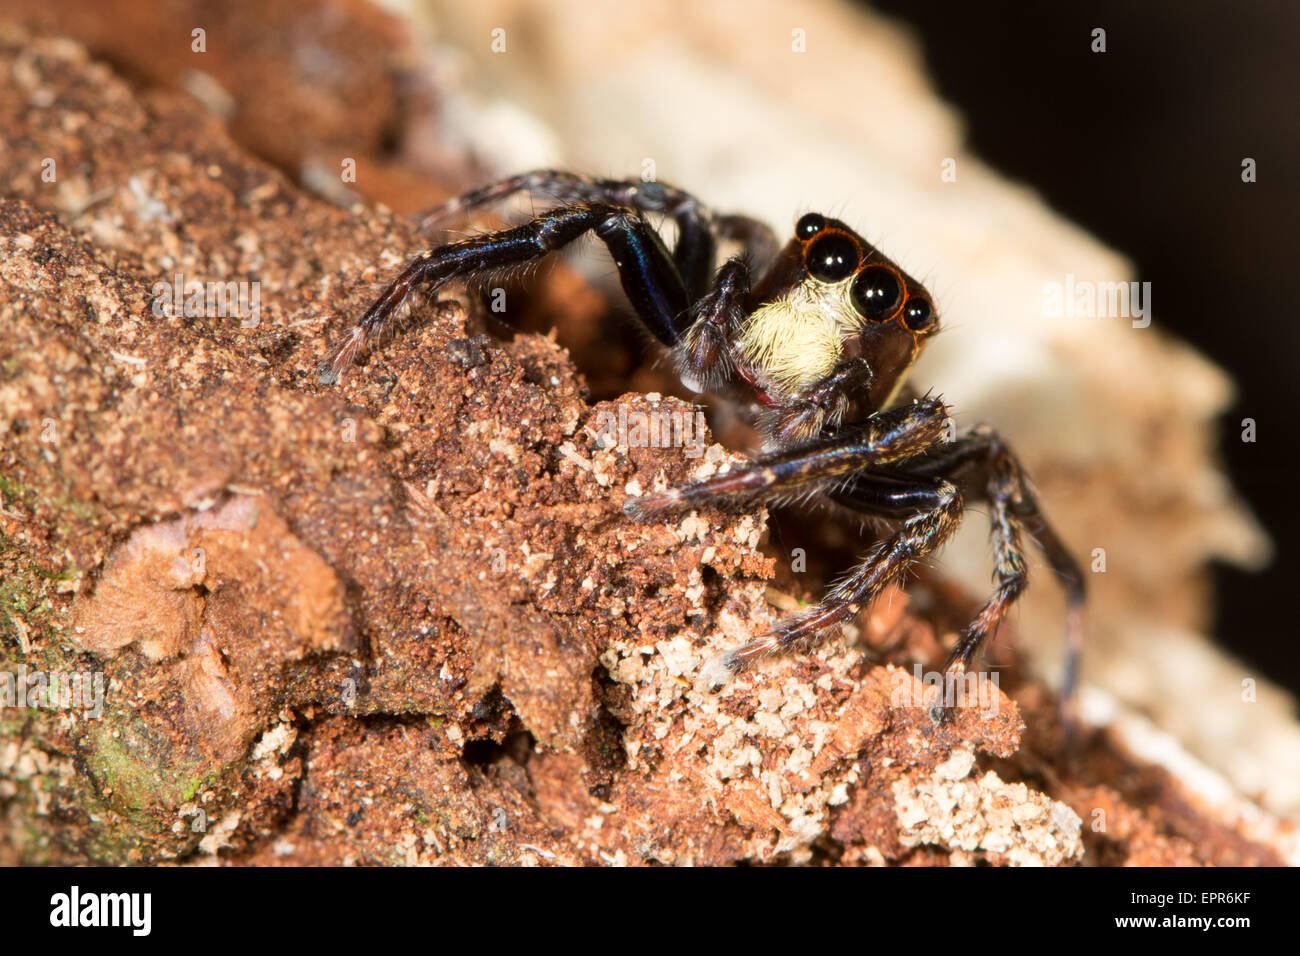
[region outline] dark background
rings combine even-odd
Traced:
[[[1138,279],[1152,282],[1155,324],[1188,340],[1234,375],[1239,397],[1220,422],[1220,447],[1235,484],[1273,537],[1274,563],[1260,574],[1215,568],[1219,611],[1215,631],[1220,644],[1300,693],[1300,659],[1296,621],[1298,508],[1290,493],[1296,408],[1300,405],[1300,292],[1296,281],[1300,208],[1300,3],[1284,0],[1213,3],[1202,0],[1109,0],[1079,4],[1009,2],[945,3],[875,0],[873,7],[911,25],[922,41],[929,70],[942,94],[966,115],[970,145],[994,167],[1037,188],[1051,205],[1136,261]],[[1257,442],[1239,440],[1244,416],[1257,420]],[[1107,53],[1091,53],[1092,30],[1105,28]],[[1257,182],[1241,182],[1244,157],[1257,160]]]

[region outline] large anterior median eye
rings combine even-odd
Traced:
[[[877,265],[867,267],[860,272],[852,284],[851,297],[855,308],[866,320],[874,322],[884,322],[896,315],[902,296],[902,288],[900,279],[894,271],[884,266]]]
[[[843,234],[829,233],[813,241],[806,251],[805,261],[808,272],[815,278],[827,282],[837,282],[845,278],[857,269],[859,262],[859,251],[856,243]]]

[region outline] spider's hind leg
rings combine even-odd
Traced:
[[[945,665],[943,692],[931,713],[935,718],[944,719],[951,716],[956,688],[968,689],[970,685],[959,681],[969,670],[973,658],[1023,592],[1027,584],[1027,569],[1022,548],[1020,520],[1013,514],[1012,505],[1018,486],[1018,470],[1013,460],[995,461],[991,468],[987,495],[991,509],[991,537],[993,546],[995,591],[963,633]]]
[[[1061,705],[1069,726],[1074,723],[1073,711],[1082,641],[1085,586],[1083,572],[1046,519],[1019,462],[996,433],[982,426],[917,463],[908,463],[908,473],[952,476],[969,464],[980,466],[984,479],[982,496],[990,505],[997,588],[957,644],[949,658],[946,670],[950,673],[964,672],[1026,586],[1027,570],[1022,548],[1022,535],[1035,540],[1067,597],[1067,612],[1065,672],[1061,692]]]
[[[695,201],[687,194],[674,188],[632,180],[603,179],[569,171],[550,169],[535,169],[508,177],[462,194],[426,212],[420,222],[420,230],[430,234],[449,220],[501,202],[518,193],[539,197],[557,206],[581,203],[619,206],[643,212],[669,211],[669,205]]]

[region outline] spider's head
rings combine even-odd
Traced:
[[[931,297],[924,287],[841,221],[810,212],[799,219],[794,234],[756,292],[759,303],[741,330],[740,346],[751,366],[778,392],[795,393],[813,384],[830,372],[841,357],[867,358],[875,374],[869,396],[872,406],[882,408],[893,398],[926,341],[939,329],[938,317]]]

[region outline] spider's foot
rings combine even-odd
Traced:
[[[637,497],[628,499],[622,506],[623,514],[638,520],[644,520],[653,516],[679,508],[683,505],[683,496],[681,490],[674,488],[670,488],[660,492],[653,492]]]
[[[780,628],[750,643],[719,653],[706,662],[700,673],[701,679],[707,688],[714,689],[724,686],[738,673],[747,669],[760,659],[780,652],[786,649]]]
[[[352,365],[367,341],[368,333],[361,324],[351,330],[342,344],[334,350],[330,357],[318,366],[318,382],[328,385],[336,383],[344,371]]]
[[[735,659],[734,650],[728,650],[715,655],[708,660],[700,670],[700,681],[706,690],[713,691],[720,689],[728,684],[731,680],[742,668]]]

